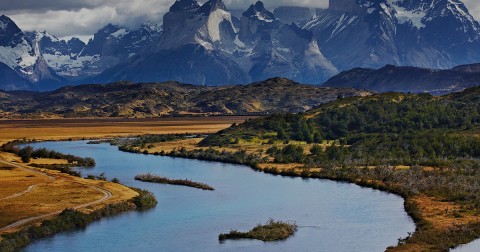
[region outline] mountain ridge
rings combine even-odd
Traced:
[[[282,78],[275,78],[264,81],[252,83],[248,85],[238,85],[215,87],[201,86],[176,82],[154,83],[141,83],[137,84],[125,82],[110,84],[94,84],[63,87],[54,91],[46,92],[30,92],[22,91],[0,92],[0,116],[5,118],[80,117],[150,117],[173,116],[193,116],[254,114],[265,114],[279,112],[301,112],[325,102],[337,99],[339,97],[347,97],[355,95],[368,95],[372,93],[360,90],[328,88],[301,84]]]
[[[326,81],[322,86],[352,88],[371,90],[377,92],[406,92],[421,93],[444,94],[461,91],[467,88],[480,85],[480,64],[472,64],[459,66],[449,69],[434,69],[405,66],[399,66],[387,65],[379,69],[361,68],[355,68],[341,73]]]

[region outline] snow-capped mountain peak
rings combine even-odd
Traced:
[[[18,85],[23,86],[27,83],[33,88],[35,83],[40,83],[43,81],[47,81],[53,85],[58,84],[59,80],[53,71],[48,67],[41,54],[35,52],[35,46],[25,33],[8,17],[3,15],[4,16],[0,16],[0,62],[7,66],[18,74],[18,78],[23,79],[24,83],[17,83]],[[2,80],[6,82],[1,84],[3,84],[15,86],[15,83],[8,83],[10,80]],[[38,36],[47,36],[45,32],[44,34]],[[4,78],[1,75],[0,73],[0,78]]]
[[[8,17],[4,15],[0,17],[0,24],[2,31],[0,34],[0,61],[25,76],[30,76],[34,73],[33,67],[36,63],[38,59],[38,55],[35,54],[31,43],[17,25]]]

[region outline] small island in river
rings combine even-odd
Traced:
[[[274,241],[284,240],[293,235],[297,230],[297,225],[295,224],[279,221],[275,221],[271,219],[264,225],[260,224],[251,230],[247,232],[241,232],[234,230],[227,234],[219,234],[219,241],[224,241],[228,239],[255,239],[260,240],[265,242]]]
[[[140,174],[135,177],[135,180],[146,182],[155,183],[165,184],[178,185],[191,187],[200,189],[205,190],[213,191],[216,190],[212,187],[206,184],[195,182],[189,180],[171,179],[151,174]]]

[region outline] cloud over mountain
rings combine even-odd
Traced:
[[[0,10],[9,16],[24,30],[45,30],[48,28],[49,32],[57,36],[62,37],[76,35],[91,35],[100,27],[110,23],[135,27],[147,21],[161,23],[164,15],[172,4],[174,0],[62,0],[23,0],[21,1],[0,1]],[[315,8],[324,8],[328,6],[328,0],[265,0],[264,2],[267,9],[272,9],[276,7],[286,5],[305,6]],[[250,4],[254,3],[254,0],[226,0],[225,2],[228,8],[246,10]],[[473,0],[464,0],[474,16],[478,19],[480,16],[480,2]]]

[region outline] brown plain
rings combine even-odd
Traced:
[[[104,195],[100,192],[90,187],[95,186],[111,192],[113,196],[100,204],[80,210],[84,212],[89,212],[108,204],[120,202],[130,199],[138,195],[136,192],[122,185],[104,181],[88,180],[53,171],[28,167],[30,169],[44,173],[48,176],[10,166],[11,165],[0,164],[0,209],[0,228],[27,218],[48,214],[81,205],[101,199]],[[0,159],[22,165],[20,159],[8,153],[1,153]],[[52,160],[45,160],[39,159],[34,162],[41,164],[51,164]],[[21,227],[8,230],[4,232],[12,232],[17,230]],[[16,197],[11,196],[23,192],[27,192]],[[31,186],[35,187],[30,191],[26,190]],[[57,163],[64,163],[62,159]],[[55,177],[54,180],[47,176]]]
[[[22,138],[48,140],[62,140],[70,138],[76,139],[89,138],[98,138],[118,136],[124,136],[148,134],[177,134],[190,133],[194,134],[205,133],[213,133],[229,127],[232,123],[242,123],[247,119],[253,117],[233,116],[227,116],[223,117],[202,117],[168,118],[140,119],[111,118],[103,119],[51,119],[29,120],[0,120],[0,142],[9,141]]]

